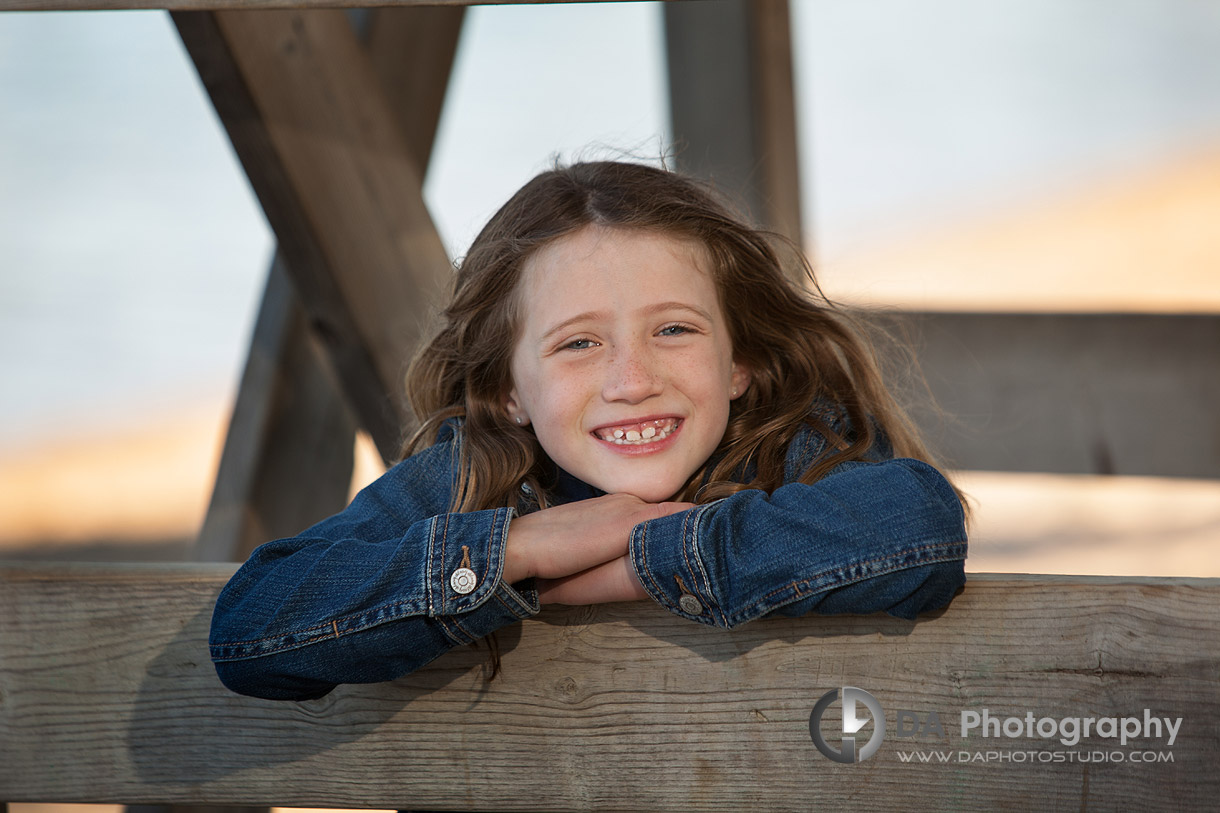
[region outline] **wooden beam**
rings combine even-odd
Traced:
[[[727,632],[674,617],[649,602],[553,609],[500,633],[504,673],[485,684],[486,649],[456,649],[411,676],[386,684],[342,687],[322,699],[300,703],[251,700],[222,689],[206,656],[206,638],[213,600],[233,566],[31,565],[0,568],[0,798],[16,801],[161,802],[423,809],[720,811],[860,807],[863,786],[868,810],[1005,809],[1011,807],[1166,810],[1206,809],[1219,794],[1220,649],[1210,644],[1220,623],[1220,580],[974,575],[949,610],[913,623],[880,615],[763,619]],[[861,687],[880,701],[888,730],[878,754],[856,766],[827,761],[812,745],[809,726],[813,705],[827,692],[845,686]],[[961,736],[961,713],[986,709],[991,716],[1049,718],[1182,718],[1174,743],[1140,733],[1123,745],[1092,733],[1076,746],[1040,736]],[[936,714],[944,732],[898,737],[898,710]],[[951,753],[947,764],[902,761],[912,751]],[[1172,753],[1172,762],[1135,762],[1135,754]],[[822,723],[838,743],[837,710]]]
[[[233,414],[211,503],[194,551],[199,561],[242,561],[261,542],[293,534],[343,507],[347,498],[353,465],[352,452],[356,427],[328,361],[299,304],[281,252],[275,255]],[[366,16],[364,38],[380,80],[390,98],[421,176],[430,156],[464,12],[464,8],[375,9]]]
[[[738,197],[757,222],[802,244],[799,169],[788,0],[707,0],[696,3],[668,3],[664,6],[673,134],[676,147],[676,162],[681,169],[711,180],[724,192]]]
[[[273,228],[314,333],[321,337],[361,425],[368,429],[386,461],[396,458],[409,415],[402,397],[402,373],[452,267],[422,199],[420,174],[370,62],[341,11],[266,12],[175,13],[174,19]]]
[[[898,336],[912,344],[926,384],[944,412],[920,408],[915,417],[933,443],[956,468],[1010,471],[1220,478],[1220,315],[912,313],[878,317]],[[891,364],[901,369],[920,401],[920,372],[891,355]]]
[[[465,6],[439,6],[407,8],[376,8],[369,11],[367,25],[363,38],[369,55],[411,154],[415,157],[421,178],[426,176],[465,16]]]
[[[195,547],[197,561],[243,561],[258,544],[295,534],[346,506],[353,468],[354,419],[344,403],[321,348],[310,333],[281,256],[277,255],[263,298],[207,515]]]

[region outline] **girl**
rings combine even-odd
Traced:
[[[266,698],[303,699],[321,696],[340,683],[392,680],[504,626],[536,614],[544,603],[580,604],[645,599],[692,621],[728,629],[765,615],[886,612],[905,618],[946,605],[964,582],[965,530],[961,497],[935,468],[881,381],[874,359],[842,313],[789,281],[766,235],[743,224],[698,183],[667,171],[633,163],[596,162],[545,172],[518,191],[478,235],[457,275],[453,297],[437,336],[421,351],[408,374],[408,397],[422,424],[406,450],[412,454],[359,494],[347,509],[298,536],[261,546],[221,592],[212,622],[211,654],[223,683],[235,691]]]

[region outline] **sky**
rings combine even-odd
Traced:
[[[164,12],[0,13],[0,374],[0,449],[96,422],[129,420],[230,393],[240,371],[273,245],[272,237],[169,19]],[[901,236],[973,211],[1040,197],[1220,141],[1220,4],[1206,0],[1002,0],[981,4],[958,0],[792,0],[805,230],[824,258]],[[487,216],[518,186],[557,157],[624,155],[655,158],[669,147],[661,13],[655,3],[473,7],[468,16],[424,193],[450,253],[458,257]]]

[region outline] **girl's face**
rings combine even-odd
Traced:
[[[654,232],[590,226],[545,245],[524,263],[518,292],[522,325],[511,363],[513,386],[506,406],[511,417],[532,424],[542,448],[563,470],[608,493],[629,493],[653,503],[670,499],[715,450],[726,430],[730,401],[744,393],[749,383],[748,371],[733,361],[729,332],[703,248],[696,243]]]

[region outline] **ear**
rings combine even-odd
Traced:
[[[732,368],[730,390],[730,400],[734,400],[744,394],[749,387],[751,382],[751,375],[748,367],[738,362],[734,362]]]
[[[514,387],[509,393],[505,401],[505,409],[510,420],[515,424],[519,426],[525,426],[529,424],[530,420],[528,414],[521,405],[516,389]]]

